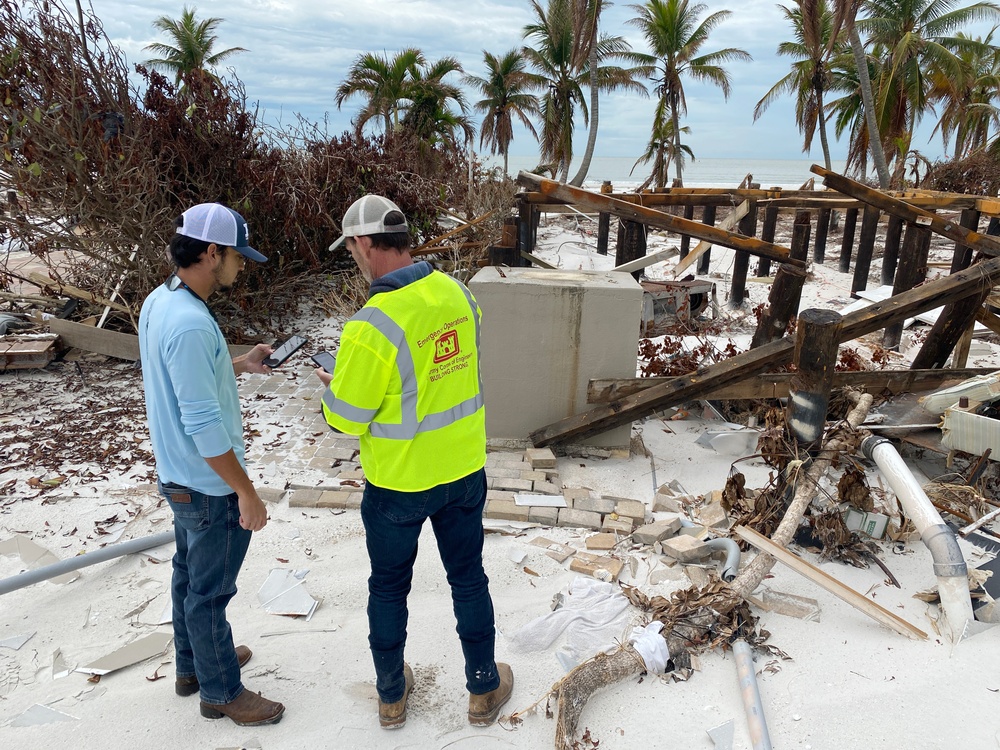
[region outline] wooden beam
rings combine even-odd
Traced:
[[[536,448],[571,440],[581,440],[631,422],[654,412],[694,398],[701,398],[709,391],[739,382],[748,376],[762,373],[791,361],[794,344],[788,337],[736,355],[722,362],[681,377],[673,378],[662,384],[545,426],[533,432],[529,436]],[[843,317],[842,341],[850,340],[882,328],[893,322],[949,303],[964,297],[987,284],[991,287],[1000,274],[1000,258],[992,258],[967,269],[877,303]]]
[[[1000,256],[1000,240],[965,228],[958,223],[942,218],[931,212],[917,207],[814,164],[810,170],[823,177],[826,185],[833,189],[861,200],[868,204],[920,226],[926,226],[932,231],[992,256]]]
[[[995,334],[1000,336],[1000,317],[984,309],[980,309],[977,313],[976,320],[985,326]]]
[[[688,234],[700,240],[748,252],[753,255],[767,257],[784,262],[793,262],[788,260],[788,249],[780,246],[726,231],[716,227],[707,227],[700,223],[687,220],[650,208],[542,178],[522,171],[516,180],[523,186],[543,192],[552,197],[572,203],[586,210],[597,212],[605,211],[635,222],[683,234]]]
[[[894,394],[932,391],[942,387],[946,384],[993,373],[999,368],[984,368],[909,370],[848,371],[833,373],[833,389],[848,387],[862,389],[870,393],[890,392]],[[748,378],[733,385],[709,391],[702,398],[712,400],[778,399],[787,397],[794,373],[767,373]],[[668,381],[673,378],[655,377],[656,378],[592,379],[588,383],[587,403],[607,403]],[[1000,319],[994,319],[999,333]]]
[[[712,247],[712,243],[702,240],[683,258],[675,266],[672,272],[675,278],[679,276],[693,263]],[[736,228],[740,221],[749,211],[749,201],[744,201],[736,207],[718,224],[717,229],[730,232]]]
[[[665,261],[679,253],[678,249],[673,247],[633,260],[611,269],[612,271],[630,273],[642,269],[659,262]]]
[[[32,272],[27,276],[30,281],[41,286],[57,290],[59,293],[93,303],[93,304],[106,306],[127,314],[131,317],[132,313],[126,306],[113,302],[93,293],[78,288],[55,280],[36,272]]]
[[[832,594],[856,608],[864,614],[902,635],[919,640],[928,639],[927,633],[874,602],[868,599],[819,568],[804,560],[755,531],[744,526],[737,526],[732,530],[735,534],[764,553],[769,554],[793,570]]]

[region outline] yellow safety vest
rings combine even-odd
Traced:
[[[344,433],[360,435],[361,461],[367,480],[380,487],[413,493],[459,479],[484,467],[486,452],[485,418],[479,355],[481,311],[468,288],[443,273],[434,272],[399,289],[377,294],[344,325],[333,380],[322,401],[327,423]]]

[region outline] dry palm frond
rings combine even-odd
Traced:
[[[964,515],[975,518],[988,512],[990,508],[985,498],[973,486],[935,482],[927,485],[925,491],[929,499],[934,503],[945,508],[953,509]],[[974,515],[970,510],[976,510]]]

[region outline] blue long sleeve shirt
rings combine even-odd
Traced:
[[[235,373],[226,341],[205,303],[182,286],[172,291],[164,284],[153,291],[143,303],[139,320],[139,341],[146,409],[157,472],[161,482],[173,482],[209,495],[226,495],[234,492],[204,460],[222,455],[232,449],[245,469],[243,430]]]

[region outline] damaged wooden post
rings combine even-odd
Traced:
[[[989,282],[984,282],[983,287],[972,294],[945,307],[935,322],[911,365],[912,369],[930,369],[943,368],[952,352],[966,335],[971,345],[971,337],[977,314],[992,291]],[[956,360],[952,366],[961,367],[966,363],[958,361],[960,352],[956,352]],[[965,349],[966,359],[969,349]]]
[[[647,244],[646,227],[640,223],[621,219],[620,224],[615,260],[615,266],[621,266],[627,263],[645,257],[647,250]],[[637,281],[643,272],[641,269],[631,273]]]
[[[823,208],[818,211],[817,228],[814,247],[814,262],[820,264],[825,263],[825,253],[832,212],[830,208]]]
[[[783,337],[791,320],[797,313],[802,291],[807,274],[804,269],[782,263],[779,267],[770,291],[768,303],[753,336],[751,345],[752,349],[779,339]]]
[[[768,204],[765,209],[761,235],[761,240],[767,242],[773,242],[776,233],[776,229],[779,212],[778,206],[772,204]],[[760,258],[758,262],[757,271],[757,277],[766,277],[770,275],[771,261],[766,258]]]
[[[810,308],[799,314],[797,321],[794,359],[796,370],[790,385],[790,396],[788,402],[788,423],[796,440],[806,449],[816,445],[823,435],[833,378],[837,360],[843,317],[835,311]]]
[[[898,216],[890,215],[888,220],[881,271],[881,284],[885,286],[893,284],[897,267],[903,223],[902,219]]]
[[[972,248],[957,241],[956,242],[950,273],[954,273],[968,267],[972,262],[973,252]],[[963,209],[960,218],[960,226],[973,232],[978,232],[978,228],[981,214],[979,210],[973,208],[971,209]]]
[[[911,289],[926,277],[927,256],[924,252],[924,235],[929,234],[929,230],[924,227],[908,222],[905,230],[900,260],[893,286],[893,296]],[[886,327],[883,339],[883,347],[892,350],[898,350],[903,328],[904,321],[898,321]]]
[[[679,257],[682,259],[687,256],[690,248],[690,241],[691,239],[689,235],[683,234],[680,239],[680,250]],[[683,218],[687,220],[693,220],[694,214],[694,204],[684,205],[683,214]]]
[[[524,199],[524,195],[519,195],[517,199],[518,203],[519,223],[518,221],[519,234],[518,251],[530,254],[534,252],[534,220],[537,209],[533,204]],[[519,261],[519,265],[524,265],[523,261]]]
[[[859,209],[855,208],[850,208],[845,214],[844,225],[839,263],[839,271],[843,273],[849,273],[854,240]]]
[[[864,210],[853,279],[851,290],[851,296],[857,296],[856,291],[866,291],[880,214],[879,208],[869,205]]]
[[[702,223],[707,226],[714,226],[716,219],[717,207],[714,205],[707,205],[703,208]],[[710,248],[702,254],[698,260],[697,273],[701,275],[706,275],[709,273],[711,250]]]
[[[489,265],[505,265],[511,267],[521,266],[522,262],[517,244],[518,230],[518,219],[512,216],[504,219],[500,245],[492,245],[488,247]]]
[[[809,211],[798,211],[795,215],[792,232],[792,237],[790,245],[790,258],[805,261],[807,260],[811,230],[811,215]]]
[[[601,255],[608,255],[610,226],[610,214],[606,212],[599,212],[598,217],[597,252]]]
[[[729,306],[734,309],[742,308],[746,295],[746,281],[749,268],[750,256],[744,251],[737,251],[734,262]],[[737,228],[739,233],[749,237],[756,236],[757,218],[757,200],[750,200],[747,214],[740,221]]]

